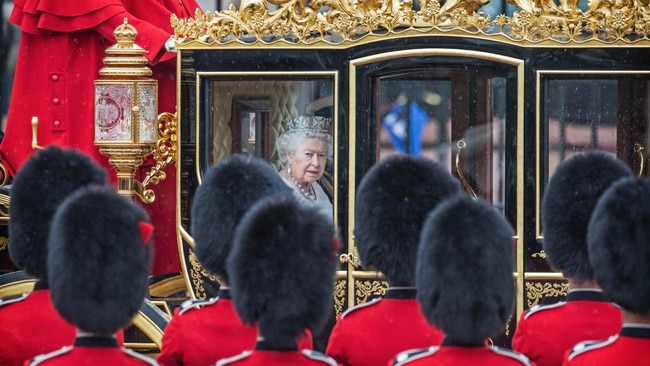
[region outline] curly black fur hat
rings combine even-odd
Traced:
[[[276,170],[266,161],[256,157],[240,154],[233,154],[210,168],[204,176],[202,183],[197,189],[193,199],[191,231],[195,242],[195,254],[205,270],[227,280],[226,259],[231,249],[236,227],[243,216],[254,203],[263,198],[273,194],[291,194],[292,190],[282,179]]]
[[[48,276],[53,304],[61,316],[84,331],[105,334],[111,334],[127,324],[141,307],[146,294],[153,246],[152,235],[153,227],[145,210],[127,198],[118,195],[113,187],[102,187],[94,186],[79,190],[65,200],[54,217],[49,238]]]
[[[542,202],[541,213],[542,229],[544,238],[543,245],[549,262],[554,269],[562,271],[565,276],[574,277],[581,281],[593,279],[593,270],[589,263],[587,248],[587,228],[590,217],[596,204],[602,193],[616,181],[625,177],[631,177],[633,173],[629,167],[612,155],[603,151],[592,150],[580,153],[560,163],[556,171],[550,178],[545,190]]]
[[[429,322],[442,329],[448,338],[463,344],[482,344],[486,337],[493,336],[502,331],[511,313],[515,297],[515,286],[513,274],[515,260],[513,245],[513,229],[501,213],[485,201],[472,199],[462,193],[442,203],[428,216],[422,234],[418,256],[416,278],[417,294],[423,313]]]
[[[245,215],[237,229],[234,246],[227,263],[234,305],[243,322],[249,324],[259,324],[260,333],[268,343],[277,349],[288,347],[307,329],[318,332],[326,320],[332,300],[338,241],[332,219],[314,207],[305,205],[292,196],[270,197],[259,202]]]
[[[9,253],[14,264],[23,269],[29,274],[40,279],[45,279],[47,275],[47,239],[51,222],[56,210],[64,199],[79,188],[95,184],[105,184],[107,179],[107,173],[87,156],[75,150],[65,149],[52,145],[43,150],[37,151],[25,163],[18,172],[11,186],[11,192],[9,234],[10,241]]]
[[[401,154],[391,156],[374,165],[363,178],[356,192],[355,223],[354,231],[361,261],[367,267],[381,271],[392,285],[412,286],[414,284],[416,255],[421,229],[428,213],[444,199],[460,191],[460,183],[443,166],[429,159]]]
[[[639,179],[630,178],[617,182],[605,192],[599,201],[589,223],[587,240],[591,265],[594,269],[595,279],[611,300],[627,310],[635,313],[650,314],[650,180],[644,177]]]

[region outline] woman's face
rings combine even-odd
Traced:
[[[290,164],[291,174],[300,181],[304,183],[312,183],[321,178],[324,172],[327,160],[327,144],[324,140],[314,137],[305,139],[303,143],[299,145],[296,151],[288,154],[288,161]]]

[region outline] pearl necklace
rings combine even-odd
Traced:
[[[303,196],[307,199],[312,202],[315,202],[317,198],[312,186],[310,184],[310,189],[309,191],[305,190],[303,186],[291,173],[287,174],[292,181],[295,185],[300,191]]]

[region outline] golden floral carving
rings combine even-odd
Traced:
[[[7,249],[9,244],[9,239],[6,237],[0,237],[0,251],[3,251]]]
[[[355,280],[355,304],[360,304],[365,303],[374,297],[380,296],[384,296],[387,291],[389,286],[386,281],[374,280]]]
[[[335,313],[337,317],[343,311],[346,300],[346,296],[347,282],[346,280],[337,280],[335,284],[334,292],[333,296]]]
[[[333,45],[357,42],[369,36],[391,36],[429,33],[433,35],[446,34],[465,35],[488,39],[492,38],[502,41],[544,45],[555,43],[564,45],[605,44],[630,44],[649,40],[650,28],[650,9],[644,0],[628,0],[617,2],[598,0],[590,1],[586,12],[579,8],[576,0],[561,0],[559,5],[552,0],[508,0],[519,9],[510,17],[504,14],[486,16],[478,10],[490,0],[424,0],[419,2],[420,10],[414,10],[412,0],[315,0],[306,5],[306,0],[273,0],[268,2],[275,5],[278,9],[271,10],[265,0],[241,0],[239,8],[232,5],[227,9],[215,13],[197,11],[194,18],[180,19],[172,15],[171,22],[179,48],[195,42],[205,45],[241,44],[252,45],[263,45],[279,43],[292,44],[321,44]]]
[[[146,178],[142,181],[143,188],[151,184],[157,185],[166,178],[165,168],[171,164],[176,162],[177,150],[178,150],[177,123],[178,119],[176,114],[165,112],[158,115],[158,138],[153,153],[154,160],[156,164],[152,170],[147,174]]]
[[[207,279],[216,283],[220,282],[219,281],[219,277],[211,274],[205,271],[202,267],[195,254],[193,250],[189,249],[188,260],[191,266],[190,271],[190,277],[194,294],[198,299],[206,299],[208,295],[202,283]]]
[[[567,295],[568,291],[568,284],[565,282],[526,282],[525,286],[526,292],[526,299],[528,307],[536,306],[543,298],[552,297],[563,297]]]

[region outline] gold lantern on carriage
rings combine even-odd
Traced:
[[[95,80],[95,144],[100,148],[100,152],[109,157],[110,164],[116,169],[118,193],[132,197],[136,195],[145,203],[152,203],[156,194],[144,184],[135,179],[135,173],[142,163],[144,158],[156,152],[162,137],[159,131],[157,109],[157,100],[158,88],[157,81],[151,78],[152,70],[147,66],[146,51],[134,42],[138,31],[126,19],[114,32],[117,43],[106,50],[107,55],[104,59],[105,67],[99,71],[100,79]],[[167,164],[157,164],[145,179],[146,183],[156,183],[166,177],[161,169],[172,161],[168,159]]]

